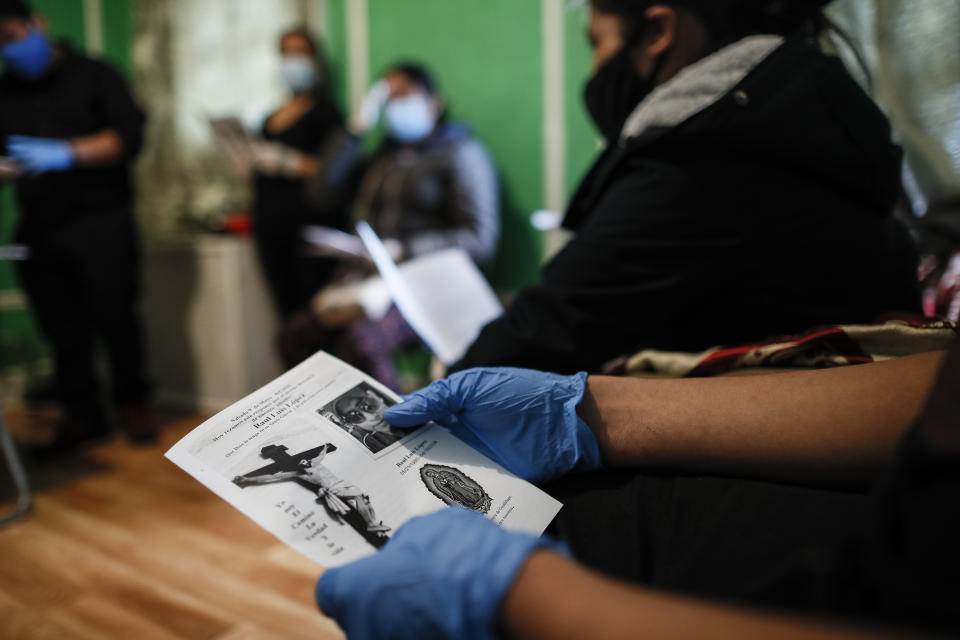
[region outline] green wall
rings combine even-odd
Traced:
[[[42,14],[48,21],[50,34],[55,38],[64,38],[70,41],[81,50],[86,46],[83,4],[82,0],[32,0],[31,4],[36,12]]]
[[[583,89],[592,71],[592,55],[587,36],[587,12],[586,5],[568,11],[565,17],[565,92],[566,96],[565,111],[567,142],[566,173],[567,195],[570,196],[601,150],[600,143],[601,137],[591,122],[583,101]]]
[[[347,66],[348,54],[346,34],[346,12],[345,3],[349,0],[326,0],[327,13],[325,21],[328,26],[328,31],[324,39],[325,50],[331,70],[331,79],[332,91],[334,98],[340,107],[346,112],[348,107],[347,86]]]
[[[134,0],[101,0],[103,7],[102,21],[104,48],[103,58],[113,64],[129,78],[132,71],[133,20]]]

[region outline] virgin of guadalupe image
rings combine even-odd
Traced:
[[[478,483],[458,469],[441,465],[426,464],[420,470],[421,479],[431,493],[449,505],[458,505],[484,514],[488,512],[492,502],[490,497]]]

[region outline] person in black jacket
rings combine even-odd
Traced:
[[[888,311],[919,311],[915,252],[905,229],[891,217],[900,186],[901,151],[892,141],[888,121],[835,57],[823,54],[818,43],[821,2],[772,2],[768,0],[592,0],[590,32],[597,70],[585,89],[586,105],[609,145],[573,196],[563,224],[578,234],[544,269],[540,283],[522,291],[503,316],[489,324],[454,369],[507,365],[567,372],[600,370],[606,361],[642,348],[694,351],[794,332],[820,324],[867,322]]]
[[[141,147],[145,118],[116,70],[77,53],[65,44],[49,42],[40,19],[33,17],[28,6],[19,0],[1,0],[0,5],[0,53],[7,67],[0,79],[0,151],[17,167],[16,192],[20,215],[15,239],[30,248],[30,258],[21,265],[19,276],[34,313],[52,348],[58,394],[65,414],[52,448],[66,448],[108,432],[95,364],[95,343],[102,340],[112,375],[113,396],[128,436],[135,441],[154,440],[157,430],[144,408],[147,392],[141,326],[135,310],[139,292],[138,263],[138,235],[132,210],[133,190],[128,168]]]

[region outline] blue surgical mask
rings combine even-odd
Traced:
[[[0,48],[0,55],[9,66],[21,75],[29,79],[34,80],[42,76],[49,67],[52,59],[52,48],[48,39],[42,32],[32,27],[27,36],[18,41],[7,44]]]
[[[432,132],[436,125],[436,121],[430,100],[425,94],[415,93],[410,95],[390,100],[385,107],[384,116],[387,130],[390,136],[400,142],[405,143],[414,142],[424,138]]]
[[[283,75],[290,88],[296,93],[305,93],[315,88],[318,82],[318,76],[315,63],[311,57],[304,55],[288,55],[283,58],[281,69]]]

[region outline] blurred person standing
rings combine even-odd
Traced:
[[[278,310],[284,319],[303,310],[313,294],[329,282],[336,263],[329,259],[305,256],[301,230],[304,225],[312,223],[338,228],[344,226],[346,208],[325,212],[321,215],[307,202],[304,194],[306,183],[317,171],[317,153],[330,137],[344,129],[343,116],[327,94],[328,67],[316,40],[306,29],[297,28],[285,32],[280,39],[280,50],[283,58],[281,70],[291,92],[290,98],[266,119],[261,132],[262,140],[253,144],[254,178],[254,234],[261,263]]]
[[[461,248],[481,267],[493,258],[499,236],[499,183],[489,153],[464,124],[448,120],[444,100],[431,73],[420,64],[402,63],[393,65],[373,87],[350,123],[350,129],[333,140],[320,159],[320,168],[310,187],[312,198],[325,211],[352,210],[354,220],[367,220],[397,260],[401,261],[451,247]],[[320,317],[301,317],[288,325],[282,347],[287,364],[291,366],[319,348],[331,351],[395,389],[400,388],[390,355],[402,346],[420,341],[394,306],[380,319],[366,318],[359,305],[326,313],[322,293],[315,305]],[[379,122],[382,113],[386,138],[370,158],[362,156],[363,136]],[[338,277],[339,284],[368,275],[363,269],[347,268]]]
[[[145,117],[118,72],[77,52],[65,43],[54,43],[47,37],[45,23],[23,0],[0,0],[0,53],[6,68],[0,79],[0,143],[3,153],[19,166],[15,192],[20,213],[15,239],[30,248],[30,259],[20,264],[19,277],[36,318],[52,347],[57,393],[64,413],[53,441],[37,450],[49,453],[66,450],[110,433],[96,368],[96,345],[100,340],[105,348],[113,385],[113,396],[124,431],[133,442],[150,442],[157,437],[156,427],[145,408],[148,389],[145,375],[142,331],[136,308],[139,295],[139,241],[132,209],[134,194],[129,168],[141,147]]]

